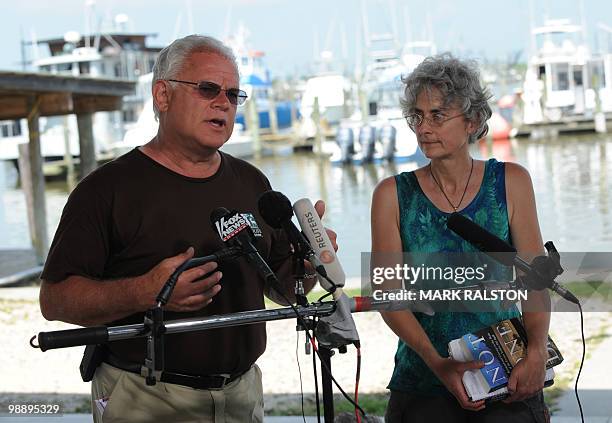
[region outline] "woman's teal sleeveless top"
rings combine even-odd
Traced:
[[[445,227],[449,213],[442,212],[427,198],[421,189],[414,172],[405,172],[395,176],[399,204],[400,230],[403,251],[409,253],[462,252],[476,252],[476,248]],[[486,161],[484,175],[480,189],[473,201],[459,213],[505,241],[511,243],[507,207],[505,185],[505,164],[494,159]],[[448,357],[448,342],[463,335],[505,319],[520,316],[516,305],[507,310],[497,307],[485,312],[436,312],[433,317],[420,313],[415,313],[416,318],[428,335],[433,345],[441,356]],[[395,367],[388,388],[392,390],[414,393],[435,395],[447,392],[445,387],[415,352],[399,339],[395,360]],[[499,280],[511,281],[511,269],[500,266],[496,271],[490,268],[488,274]]]

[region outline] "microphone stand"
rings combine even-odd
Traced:
[[[163,317],[163,307],[169,300],[181,273],[191,268],[215,261],[231,260],[245,254],[240,248],[234,247],[229,247],[221,250],[211,255],[197,258],[192,258],[182,263],[170,276],[156,297],[156,305],[152,308],[146,311],[144,319],[144,331],[146,334],[146,353],[144,363],[145,380],[147,385],[152,386],[158,381],[164,368],[164,337],[166,332],[166,328]]]
[[[316,302],[303,306],[298,304],[295,309],[290,306],[273,309],[253,310],[205,317],[163,321],[162,300],[146,314],[144,323],[118,326],[99,326],[38,333],[30,339],[30,345],[43,351],[54,349],[97,344],[103,344],[114,341],[147,337],[147,354],[145,361],[147,385],[156,383],[163,369],[163,341],[166,335],[246,325],[295,318],[297,309],[298,315],[310,322],[312,317],[326,317],[336,312],[338,302],[334,301]],[[331,369],[331,356],[335,355],[331,347],[320,346],[319,351],[322,361],[327,365],[322,367],[322,380],[325,423],[333,422],[334,410],[331,373],[325,369]],[[380,310],[390,311],[415,307],[410,301],[378,300],[371,297],[355,297],[350,300],[350,313]],[[179,268],[185,269],[220,259],[217,255],[188,260],[172,274],[180,273]],[[459,287],[456,289],[484,289],[481,287]],[[346,352],[346,346],[338,346],[339,353]],[[233,254],[243,254],[234,249]],[[33,343],[36,338],[39,344]],[[172,275],[167,282],[171,282]]]
[[[103,344],[114,341],[146,337],[148,333],[143,323],[127,325],[115,326],[100,326],[45,332],[41,332],[30,339],[31,346],[46,351],[52,349],[64,348],[94,344]],[[253,324],[271,321],[290,319],[296,317],[295,311],[290,306],[273,309],[267,309],[246,311],[227,314],[204,317],[173,320],[164,322],[165,335],[198,331]],[[336,304],[332,301],[313,303],[305,307],[301,306],[296,307],[300,316],[304,317],[332,315],[336,308]],[[37,338],[38,344],[32,342]]]
[[[514,256],[513,263],[517,269],[519,269],[525,273],[524,277],[520,277],[520,281],[526,288],[539,291],[547,288],[556,292],[563,298],[570,302],[579,305],[579,301],[576,296],[564,287],[554,280],[556,277],[562,274],[564,270],[560,263],[560,256],[552,241],[549,241],[544,244],[547,251],[547,256],[538,256],[534,258],[531,264],[522,259],[517,255]]]
[[[319,354],[322,362],[321,369],[321,380],[323,396],[324,423],[332,423],[334,420],[334,409],[333,396],[331,372],[331,358],[335,353],[332,349],[319,344]],[[346,352],[346,347],[344,347],[344,352]]]
[[[329,423],[333,422],[334,416],[334,410],[331,371],[331,357],[334,353],[331,349],[318,344],[319,356],[322,362],[321,369],[321,379],[323,398],[324,422]],[[293,262],[293,272],[295,280],[295,291],[296,303],[301,306],[308,306],[308,301],[304,289],[303,282],[306,276],[305,271],[305,262],[310,252],[305,250],[300,242],[294,247]],[[296,331],[307,331],[316,329],[316,322],[314,317],[309,318],[299,319],[296,326]],[[316,377],[317,370],[316,359],[313,358],[313,363],[315,375],[315,392],[317,408],[317,417],[320,422],[320,413],[318,391],[318,383]],[[310,355],[311,351],[311,345],[307,336],[305,343],[305,351],[306,355]],[[305,323],[306,327],[302,324]]]
[[[303,282],[306,276],[305,271],[306,271],[304,262],[306,258],[306,253],[299,245],[295,250],[292,256],[293,273],[295,281],[295,291],[296,303],[302,306],[306,306],[308,303],[305,293]]]

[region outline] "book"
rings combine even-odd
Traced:
[[[484,368],[466,371],[463,376],[463,381],[467,394],[473,402],[485,398],[490,401],[502,399],[508,396],[507,385],[510,374],[515,365],[526,356],[527,348],[527,339],[525,330],[519,318],[512,318],[495,324],[472,333],[465,334],[462,338],[452,340],[449,344],[449,356],[458,361],[468,361],[479,360],[485,363]],[[554,367],[563,361],[563,357],[554,342],[549,335],[547,344],[548,356],[546,367],[545,387],[554,383]]]

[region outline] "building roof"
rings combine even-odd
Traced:
[[[32,104],[37,103],[39,116],[54,116],[58,115],[87,113],[101,111],[121,110],[123,96],[134,93],[135,82],[123,80],[80,77],[39,73],[6,72],[0,71],[0,120],[26,118],[30,112]]]

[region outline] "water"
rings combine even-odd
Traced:
[[[518,162],[529,170],[533,179],[540,225],[544,241],[553,240],[560,251],[612,251],[612,136],[589,135],[537,141],[523,139],[506,141],[484,142],[472,146],[473,156],[481,158],[495,157],[500,160]],[[371,194],[378,181],[396,173],[416,169],[417,163],[344,167],[331,166],[328,161],[315,158],[308,154],[295,154],[285,151],[252,162],[268,176],[275,190],[281,191],[293,202],[303,197],[325,200],[327,207],[324,222],[338,233],[339,257],[349,276],[360,276],[360,252],[370,250],[370,212]],[[29,248],[29,241],[25,201],[22,192],[14,187],[15,175],[10,172],[5,177],[5,187],[0,192],[4,213],[0,212],[0,248]],[[55,183],[47,185],[47,204],[49,239],[53,236],[68,194],[64,184]]]

